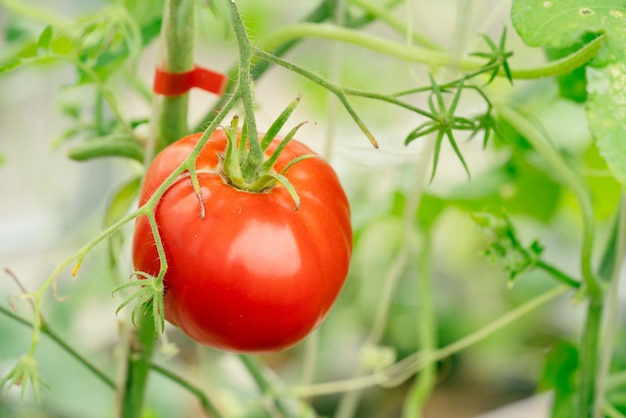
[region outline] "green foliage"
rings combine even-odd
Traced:
[[[137,198],[140,189],[141,181],[141,177],[134,177],[117,189],[110,200],[105,212],[104,223],[104,227],[109,227],[122,218],[130,211]],[[113,277],[118,276],[118,259],[123,247],[125,235],[118,232],[109,237],[108,243],[109,265]]]
[[[132,127],[138,122],[128,122],[122,114],[109,81],[114,75],[133,70],[144,46],[151,40],[142,36],[142,24],[150,25],[154,19],[159,20],[161,11],[144,14],[139,7],[146,7],[146,2],[136,2],[128,5],[136,16],[131,15],[124,7],[110,6],[97,13],[80,19],[66,27],[58,28],[48,25],[33,39],[11,56],[0,59],[0,74],[18,69],[22,66],[54,62],[70,62],[77,68],[77,78],[73,85],[65,86],[64,92],[81,89],[85,86],[95,87],[95,93],[85,96],[92,99],[90,105],[84,96],[78,101],[62,103],[61,110],[73,122],[72,126],[58,136],[54,142],[58,145],[70,140],[82,139],[84,142],[69,151],[70,157],[80,161],[106,156],[120,156],[143,161],[143,145],[133,136]],[[145,97],[145,88],[140,83],[130,82],[130,86],[140,95]],[[19,38],[21,43],[29,37],[25,34]]]
[[[626,124],[626,105],[619,97],[626,87],[626,55],[623,46],[626,41],[626,7],[621,0],[612,0],[593,1],[585,0],[553,1],[532,0],[518,0],[513,3],[511,15],[514,24],[519,34],[528,45],[558,48],[572,47],[590,33],[594,34],[605,33],[607,40],[586,71],[588,101],[586,103],[588,119],[591,131],[602,154],[616,178],[623,184],[626,180],[626,146],[622,137],[623,128]]]
[[[557,77],[560,97],[571,100],[577,103],[584,103],[587,99],[587,88],[586,71],[587,65],[583,65],[566,74]],[[575,51],[579,50],[594,39],[596,35],[589,33],[582,37],[580,42],[577,42],[570,46],[559,48],[546,47],[546,56],[552,61],[560,59],[569,55]]]
[[[577,386],[576,375],[578,363],[578,350],[576,346],[569,342],[565,341],[557,341],[551,348],[549,354],[547,355],[540,383],[540,390],[553,390],[555,398],[552,407],[551,418],[567,418],[571,417],[575,391]]]
[[[524,246],[520,240],[517,232],[508,216],[496,217],[490,214],[482,213],[475,213],[472,217],[477,224],[491,237],[490,241],[484,254],[493,262],[501,265],[508,274],[509,278],[509,285],[513,284],[517,276],[535,267],[537,264],[544,249],[537,240],[532,241],[528,246]]]

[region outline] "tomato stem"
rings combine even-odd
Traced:
[[[229,96],[237,87],[237,83],[233,82],[237,77],[239,67],[238,63],[228,71],[229,81],[225,88],[224,93],[210,111],[206,115],[196,126],[195,131],[201,131],[207,123],[211,122],[227,100]],[[323,21],[334,15],[336,7],[336,1],[320,0],[318,6],[302,19],[303,22],[309,22],[314,23]],[[251,70],[251,76],[253,80],[259,79],[270,67],[270,63],[266,61],[256,61]],[[274,55],[281,56],[286,53],[299,43],[302,39],[294,39],[279,46],[273,51]],[[365,19],[361,19],[357,22],[355,22],[355,26],[360,26],[372,20],[369,16]],[[399,0],[392,0],[396,4]]]
[[[239,355],[240,358],[243,364],[250,374],[261,391],[266,395],[276,396],[276,394],[270,382],[266,377],[262,366],[257,358],[250,355]],[[274,397],[274,405],[283,418],[294,418],[298,416],[286,402],[281,397]]]
[[[231,1],[231,18],[238,46],[239,54],[239,65],[238,84],[237,91],[239,91],[243,105],[245,114],[245,118],[244,122],[249,145],[249,149],[245,157],[241,162],[241,169],[243,178],[246,183],[253,183],[258,176],[258,168],[262,164],[264,157],[257,131],[255,118],[254,99],[254,82],[251,76],[250,70],[252,65],[253,51],[243,22],[234,1]],[[244,143],[241,147],[246,147]]]
[[[432,231],[424,231],[419,257],[419,270],[417,294],[419,323],[417,329],[419,339],[420,349],[425,352],[436,350],[437,346],[437,320],[434,308],[431,263]],[[436,383],[437,371],[436,362],[431,362],[419,373],[404,403],[403,418],[417,418],[422,417],[422,411]]]
[[[575,394],[574,407],[574,416],[578,418],[587,418],[594,401],[595,381],[598,370],[600,334],[604,304],[604,296],[606,292],[598,277],[593,271],[592,262],[592,256],[595,233],[595,220],[592,201],[589,191],[582,176],[572,168],[547,139],[540,129],[531,123],[526,116],[508,106],[499,106],[497,110],[499,115],[509,122],[535,149],[542,156],[555,172],[570,186],[578,201],[583,219],[583,240],[581,252],[581,270],[584,284],[579,291],[579,297],[585,297],[588,303],[587,312],[580,349],[579,364],[579,383]],[[605,269],[601,266],[601,275]],[[609,245],[607,251],[613,250]],[[607,258],[605,257],[603,261],[603,265]]]
[[[543,158],[554,171],[559,176],[570,186],[576,197],[581,211],[583,226],[583,231],[580,267],[584,285],[582,290],[592,299],[596,299],[602,296],[603,290],[593,270],[592,261],[592,255],[595,237],[595,219],[593,211],[593,204],[591,196],[584,179],[560,154],[556,148],[548,139],[543,132],[524,115],[510,106],[499,104],[496,110],[498,115],[510,123],[533,147]]]
[[[267,38],[260,47],[265,50],[270,50],[281,44],[297,39],[310,37],[326,39],[353,44],[387,55],[411,62],[421,63],[433,66],[453,67],[468,71],[477,70],[484,66],[485,61],[476,57],[470,57],[459,60],[453,55],[447,52],[416,46],[411,46],[348,28],[325,24],[298,23],[282,27],[273,32],[271,38]],[[606,35],[602,35],[566,57],[532,68],[511,69],[510,74],[513,79],[532,79],[563,75],[568,73],[584,64],[594,57],[606,39]],[[502,68],[496,75],[500,77],[507,77],[506,72]]]
[[[288,393],[294,396],[304,397],[317,396],[360,390],[384,385],[386,387],[396,386],[403,383],[414,374],[422,370],[429,365],[447,358],[481,341],[555,299],[571,289],[562,285],[546,291],[496,319],[483,327],[448,345],[432,351],[419,351],[386,368],[369,375],[349,379],[318,383],[304,386],[293,386],[288,389]]]
[[[623,193],[614,223],[613,233],[606,247],[599,272],[602,278],[610,283],[606,303],[605,325],[599,338],[603,345],[599,354],[597,378],[595,389],[593,411],[593,418],[603,417],[602,412],[605,402],[608,386],[608,380],[613,357],[615,334],[617,329],[619,298],[619,286],[626,248],[626,197]]]
[[[160,64],[163,70],[173,73],[178,73],[190,71],[194,64],[193,54],[194,50],[195,4],[194,0],[167,0],[165,4],[161,32],[164,39],[163,58]],[[158,129],[157,152],[169,144],[189,133],[188,122],[188,93],[176,96],[159,98],[160,102],[158,117]]]
[[[255,47],[255,55],[264,60],[292,71],[310,80],[331,92],[337,97],[357,125],[366,136],[372,145],[378,149],[378,144],[374,136],[354,110],[349,102],[343,89],[311,71],[289,61],[280,58]]]
[[[130,341],[128,345],[127,364],[127,374],[122,392],[122,401],[120,414],[122,418],[133,418],[140,417],[142,413],[148,374],[150,368],[149,363],[152,356],[156,339],[156,334],[155,323],[153,319],[152,307],[149,304],[145,309],[145,315],[141,317],[138,326],[138,332],[131,331]]]

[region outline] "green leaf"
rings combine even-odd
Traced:
[[[584,103],[587,98],[587,84],[585,71],[586,65],[573,70],[566,74],[557,77],[560,97],[570,100],[577,103]],[[546,48],[546,55],[551,62],[565,57],[581,49],[596,36],[594,35],[588,35],[583,38],[582,42],[577,43],[570,47],[562,48]]]
[[[547,356],[542,375],[540,385],[540,389],[544,390],[553,389],[555,396],[551,416],[553,418],[567,418],[571,417],[574,395],[576,388],[576,374],[578,367],[578,350],[572,343],[561,341],[555,344]]]
[[[587,87],[587,102],[586,106],[590,129],[602,156],[606,161],[612,173],[622,184],[626,183],[626,143],[623,135],[626,124],[626,103],[623,99],[623,93],[626,88],[626,51],[623,46],[626,42],[626,3],[622,0],[567,0],[555,1],[533,0],[515,0],[512,9],[512,17],[515,28],[528,45],[560,48],[571,46],[590,33],[605,33],[607,37],[598,54],[586,69]]]
[[[108,227],[123,217],[129,210],[138,194],[139,188],[141,184],[141,177],[139,176],[133,178],[118,189],[109,203],[105,215],[104,226]]]
[[[137,197],[141,183],[141,176],[133,178],[118,189],[109,203],[105,213],[104,226],[109,227],[124,216],[131,208]],[[109,266],[110,270],[114,275],[124,242],[124,235],[118,231],[118,232],[109,237],[108,244]]]
[[[22,60],[18,58],[19,59],[16,59],[6,63],[0,64],[0,75],[4,73],[12,70],[18,67],[22,64]]]
[[[569,47],[581,40],[586,33],[606,33],[608,38],[602,47],[605,58],[611,54],[625,55],[622,50],[626,19],[626,3],[622,0],[514,0],[512,5],[511,16],[513,24],[518,33],[527,45],[558,48]]]
[[[618,207],[622,190],[620,184],[614,177],[606,175],[608,171],[606,163],[600,154],[596,143],[591,143],[584,156],[586,179],[592,196],[594,211],[597,219],[603,220],[607,220],[614,216]]]
[[[446,199],[427,193],[422,196],[417,213],[417,222],[423,230],[428,230],[432,228],[439,217],[445,210],[447,206]]]
[[[624,128],[626,124],[626,102],[622,99],[626,88],[626,60],[608,65],[604,68],[587,68],[588,91],[589,95],[586,106],[590,129],[596,141],[597,146],[602,156],[606,161],[612,173],[621,184],[626,184],[626,143],[624,136]]]
[[[53,30],[51,25],[47,25],[40,35],[38,41],[38,47],[42,50],[47,52],[50,49],[51,43],[53,36]]]

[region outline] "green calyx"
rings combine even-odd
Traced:
[[[285,174],[293,165],[305,159],[316,157],[316,154],[305,154],[291,160],[279,173],[274,167],[278,159],[288,144],[294,137],[298,130],[305,122],[300,123],[289,132],[270,155],[265,154],[269,147],[299,102],[301,97],[297,97],[278,117],[262,138],[254,137],[248,134],[248,124],[244,123],[243,127],[240,131],[238,116],[233,117],[230,126],[225,131],[227,138],[227,144],[225,154],[222,161],[221,173],[227,183],[241,190],[253,193],[263,193],[278,185],[285,187],[294,201],[296,211],[300,205],[300,200],[295,189]]]

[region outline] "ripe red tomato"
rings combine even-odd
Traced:
[[[323,320],[339,293],[347,275],[352,248],[352,234],[348,201],[333,169],[322,158],[309,158],[294,164],[285,174],[294,187],[301,201],[299,209],[294,211],[294,201],[284,186],[277,184],[267,192],[255,193],[240,190],[226,183],[219,172],[219,161],[225,150],[226,138],[224,130],[216,130],[200,153],[196,166],[206,212],[205,218],[201,220],[199,200],[193,190],[189,174],[181,175],[162,197],[154,211],[169,266],[164,279],[165,290],[164,301],[166,319],[200,343],[228,351],[253,353],[283,350],[299,342]],[[144,204],[164,180],[189,154],[201,135],[196,133],[178,141],[164,149],[148,168],[139,203]],[[136,223],[133,246],[133,260],[136,269],[157,276],[160,265],[153,238],[147,218],[141,216]],[[291,159],[313,152],[299,141],[291,140],[277,161],[275,169],[278,173]],[[275,139],[268,150],[268,154],[275,149],[280,140]]]

